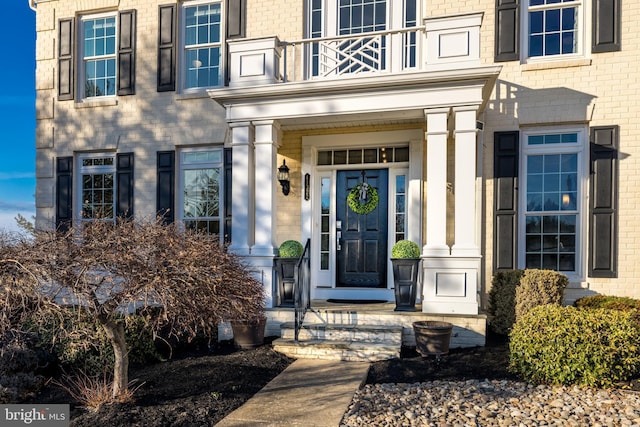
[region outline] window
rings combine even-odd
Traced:
[[[310,55],[310,72],[312,76],[324,76],[336,74],[388,71],[391,60],[400,68],[411,68],[417,65],[418,36],[414,31],[391,36],[383,33],[369,36],[359,36],[363,34],[415,27],[418,21],[417,10],[417,2],[413,0],[341,0],[334,2],[326,0],[308,0],[308,33],[311,38],[315,38],[354,35],[353,38],[323,41],[312,45]],[[397,37],[397,45],[398,54],[391,59],[389,47],[393,38]]]
[[[224,198],[222,194],[223,188],[223,149],[211,149],[183,150],[180,157],[181,176],[180,174],[181,201],[180,216],[186,228],[196,230],[204,233],[221,235],[221,218],[224,211],[222,206]]]
[[[117,37],[116,32],[116,14],[96,15],[83,17],[81,21],[81,36],[82,62],[81,67],[82,71],[81,92],[84,98],[111,96],[116,95],[116,83],[117,79],[116,70]]]
[[[79,158],[80,190],[81,204],[79,217],[83,220],[102,219],[113,220],[115,217],[115,180],[116,172],[115,155],[100,155],[93,154],[89,155],[84,155]]]
[[[396,175],[395,180],[395,242],[402,240],[406,238],[406,225],[407,221],[406,208],[407,193],[406,180],[406,175],[402,174],[403,175]]]
[[[183,57],[182,68],[183,88],[188,91],[199,88],[220,86],[223,82],[222,49],[223,45],[222,34],[222,2],[190,2],[183,5],[182,22]]]
[[[544,57],[577,54],[581,52],[582,5],[581,0],[527,0],[528,8],[526,15],[526,24],[528,29],[527,38],[527,47],[528,57]]]
[[[525,268],[549,269],[571,274],[581,274],[582,262],[581,244],[582,218],[585,189],[582,183],[585,179],[584,174],[584,132],[571,130],[566,132],[525,134],[525,143],[522,170],[522,176],[524,183],[524,193],[521,226],[522,248]]]

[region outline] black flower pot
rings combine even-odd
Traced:
[[[417,352],[423,356],[433,355],[438,356],[449,352],[450,340],[453,326],[450,322],[434,321],[417,321],[412,324],[414,330]]]
[[[232,327],[234,344],[237,348],[244,349],[252,349],[264,344],[264,339],[266,323],[266,317],[248,320],[234,320],[230,322]]]
[[[396,307],[394,311],[416,311],[415,305],[416,301],[417,285],[419,270],[420,259],[399,259],[391,259],[394,278],[394,290]]]
[[[276,271],[276,285],[277,305],[281,307],[294,307],[294,283],[295,271],[298,260],[298,258],[276,258],[274,259]]]

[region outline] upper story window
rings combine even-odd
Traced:
[[[311,38],[326,38],[342,36],[340,39],[323,41],[312,45],[310,59],[310,72],[312,76],[323,76],[350,73],[389,71],[391,62],[398,69],[415,67],[417,62],[417,38],[415,33],[409,32],[392,36],[388,34],[366,34],[371,33],[415,27],[418,21],[416,0],[309,0],[307,32]],[[393,44],[392,37],[396,37],[398,54],[392,57],[389,47]],[[352,34],[354,38],[343,38]]]
[[[118,11],[84,15],[77,18],[63,18],[58,21],[58,62],[57,72],[58,100],[90,100],[135,94],[136,36],[136,11],[132,10]]]
[[[526,38],[527,38],[528,57],[546,57],[560,55],[569,55],[581,53],[582,49],[581,35],[583,31],[582,6],[582,1],[578,0],[528,0],[528,9],[526,14],[527,30]]]
[[[584,184],[586,180],[585,153],[585,133],[581,130],[562,130],[558,132],[525,134],[525,143],[521,178],[523,182],[524,194],[521,222],[522,262],[525,268],[548,269],[559,271],[576,276],[581,276],[583,262],[585,258],[583,236],[585,211]]]
[[[81,43],[82,55],[81,74],[82,78],[80,88],[84,98],[107,96],[114,96],[116,92],[117,71],[116,62],[117,43],[116,30],[116,18],[115,14],[83,17],[81,21]]]
[[[181,66],[183,87],[185,91],[191,91],[195,89],[219,86],[223,84],[223,68],[222,59],[223,47],[222,2],[189,2],[183,4],[182,17],[182,39],[183,43],[182,62]]]
[[[622,47],[621,40],[621,23],[622,19],[621,0],[497,0],[496,4],[495,17],[495,62],[522,60],[523,62],[540,60],[569,59],[596,53],[620,51]]]

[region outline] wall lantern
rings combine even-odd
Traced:
[[[283,163],[278,169],[277,178],[280,183],[282,187],[282,191],[285,196],[289,194],[290,190],[290,182],[289,169],[286,165],[284,158]]]

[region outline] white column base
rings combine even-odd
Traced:
[[[458,256],[436,257],[423,256],[423,274],[422,278],[423,288],[422,311],[426,313],[439,314],[466,314],[477,315],[479,310],[478,293],[479,274],[481,266],[481,256]]]
[[[274,307],[275,301],[275,284],[274,257],[273,253],[266,256],[257,255],[252,253],[251,255],[245,256],[242,257],[253,274],[256,279],[262,283],[265,295],[265,307],[270,308]]]
[[[431,257],[447,257],[450,255],[451,251],[448,245],[427,245],[429,246],[424,246],[422,252],[422,256]]]

